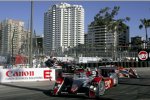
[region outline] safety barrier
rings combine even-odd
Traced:
[[[59,69],[42,68],[41,68],[15,68],[11,69],[0,69],[0,82],[15,82],[30,81],[43,81],[50,80],[54,81],[56,78],[58,74],[57,74],[59,70]]]
[[[101,66],[112,65],[126,67],[126,68],[131,67],[150,67],[150,61],[144,61],[134,62],[136,61],[132,62],[131,61],[129,62],[102,62],[88,63],[81,63],[77,64],[80,66],[89,67],[96,67]]]

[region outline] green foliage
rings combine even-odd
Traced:
[[[146,42],[148,39],[147,28],[149,28],[150,26],[150,19],[149,19],[143,18],[145,19],[140,19],[141,24],[139,25],[139,29],[142,29],[144,26],[145,30],[146,36]]]
[[[121,19],[115,19],[115,18],[118,14],[120,8],[119,6],[115,6],[111,11],[111,8],[107,7],[104,8],[100,10],[98,14],[96,14],[95,18],[94,16],[94,20],[95,21],[91,22],[90,26],[102,26],[106,25],[108,30],[108,31],[112,32],[116,31],[120,32],[125,30],[124,29],[128,28],[127,27],[123,22],[129,21],[131,19],[128,17]]]
[[[141,30],[144,26],[146,28],[150,27],[150,19],[147,19],[143,18],[145,19],[140,19],[141,25],[140,23],[139,27]]]

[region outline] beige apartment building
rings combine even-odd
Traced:
[[[24,22],[19,20],[7,19],[1,22],[1,24],[0,33],[1,31],[0,36],[1,34],[0,38],[1,36],[0,52],[1,54],[10,55],[12,56],[12,53],[14,57],[16,55],[22,53],[23,44],[25,43],[26,34],[24,34],[29,32],[25,32],[24,29]]]

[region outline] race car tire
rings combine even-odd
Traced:
[[[119,84],[119,80],[117,76],[114,80],[113,78],[114,84],[114,86],[117,86]]]
[[[104,95],[105,91],[105,85],[104,81],[102,81],[98,84],[96,94],[96,98],[98,98],[103,95]]]
[[[105,82],[103,80],[101,81],[97,84],[96,85],[96,91],[91,91],[90,89],[87,93],[87,96],[90,98],[99,98],[103,95],[104,95],[106,89],[105,88]]]

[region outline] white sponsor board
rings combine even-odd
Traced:
[[[51,81],[55,80],[55,75],[56,77],[55,72],[56,70],[55,69],[43,68],[15,68],[13,69],[0,69],[0,82],[13,82],[28,81],[38,81],[53,80]]]
[[[98,57],[79,57],[78,62],[81,63],[96,62],[100,61],[100,58]]]

